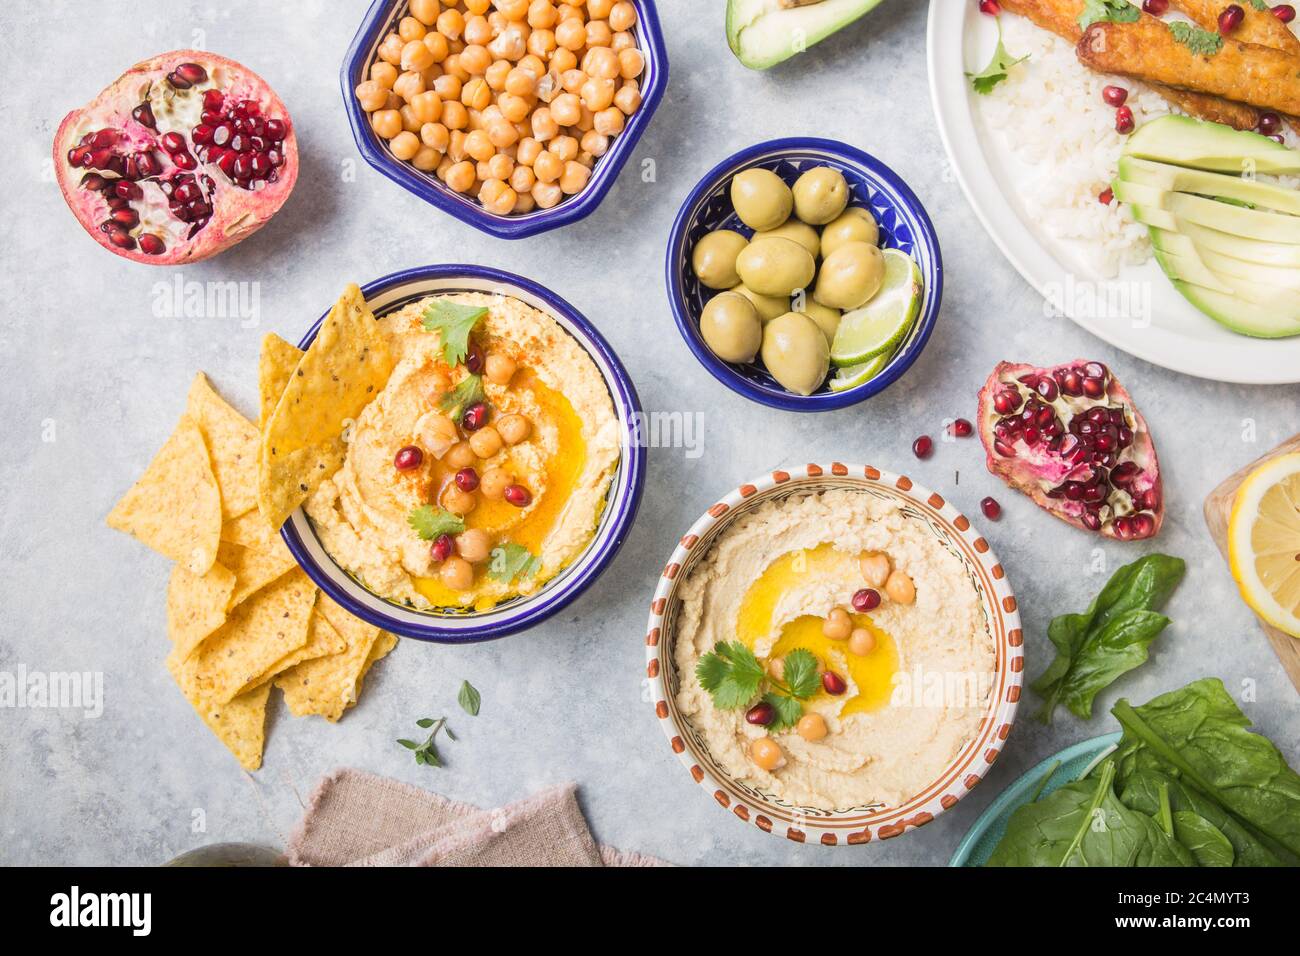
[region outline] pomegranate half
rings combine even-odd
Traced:
[[[261,77],[235,61],[201,50],[180,50],[157,56],[132,67],[84,107],[70,112],[61,123],[54,141],[54,166],[63,197],[83,227],[100,245],[127,259],[158,265],[196,262],[221,252],[255,232],[278,211],[292,191],[299,171],[296,137],[285,106]]]
[[[1081,360],[1050,368],[1000,362],[979,395],[979,427],[990,471],[1065,522],[1121,540],[1147,539],[1158,533],[1165,514],[1158,457],[1147,424],[1125,389],[1102,362]]]

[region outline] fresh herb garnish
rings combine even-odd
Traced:
[[[1209,56],[1215,55],[1222,49],[1224,40],[1220,34],[1205,30],[1193,24],[1181,21],[1174,21],[1167,24],[1170,31],[1176,40],[1186,46],[1195,54]]]
[[[1264,0],[1250,0],[1253,7],[1257,10],[1263,12],[1267,12],[1271,10],[1270,5]]]
[[[796,649],[785,655],[782,680],[770,676],[749,648],[739,641],[717,643],[712,651],[702,656],[696,667],[696,675],[702,687],[709,692],[716,708],[730,710],[747,707],[759,696],[773,707],[776,716],[769,729],[780,730],[793,726],[803,714],[802,701],[811,698],[820,686],[816,657],[806,649]]]
[[[988,94],[1001,82],[1007,78],[1010,68],[1029,59],[1028,55],[1012,60],[1003,43],[1000,20],[998,26],[998,41],[992,59],[986,68],[978,74],[967,73],[976,92],[980,94]]]
[[[541,568],[542,563],[540,557],[533,555],[527,548],[512,542],[507,542],[491,550],[487,574],[490,578],[496,581],[508,584],[519,578],[532,578]]]
[[[450,391],[443,396],[440,402],[440,409],[455,418],[459,418],[466,408],[485,399],[481,376],[470,374],[465,377]]]
[[[1085,30],[1093,24],[1099,22],[1117,22],[1126,23],[1139,21],[1141,10],[1126,0],[1085,0],[1084,8],[1077,19],[1080,27]]]
[[[416,722],[423,729],[431,729],[429,736],[422,744],[408,739],[399,739],[395,741],[409,750],[413,751],[416,763],[420,765],[438,767],[442,766],[441,758],[436,748],[435,739],[440,731],[444,731],[450,740],[455,741],[456,737],[446,724],[446,718],[424,718]]]
[[[408,515],[408,523],[419,535],[424,540],[432,540],[443,534],[458,534],[466,530],[463,518],[428,503],[415,509]]]
[[[1050,724],[1055,708],[1062,703],[1082,719],[1089,719],[1096,694],[1122,675],[1147,661],[1147,648],[1170,620],[1154,610],[1163,604],[1184,576],[1185,564],[1181,559],[1154,553],[1118,569],[1084,613],[1060,615],[1049,624],[1048,636],[1058,651],[1053,663],[1030,685],[1045,701],[1037,717]]]
[[[471,716],[478,716],[481,703],[481,696],[478,690],[465,679],[462,684],[458,694],[458,702],[464,711]]]
[[[462,362],[469,349],[469,336],[473,329],[489,313],[486,307],[475,307],[438,299],[423,312],[423,326],[426,331],[439,331],[445,363],[452,367]]]

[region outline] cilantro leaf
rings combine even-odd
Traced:
[[[430,504],[426,504],[415,509],[408,515],[408,523],[419,535],[422,540],[431,540],[445,533],[458,534],[466,530],[463,519],[445,510]]]
[[[803,713],[803,707],[800,701],[794,698],[773,692],[769,692],[763,695],[763,700],[770,704],[775,710],[776,716],[769,728],[772,732],[790,728],[797,724]]]
[[[493,549],[490,554],[490,559],[487,572],[489,577],[496,581],[509,584],[518,578],[531,578],[540,570],[542,563],[540,558],[532,554],[527,548],[512,542],[508,542]]]
[[[1085,30],[1093,24],[1099,22],[1115,22],[1126,23],[1139,21],[1141,10],[1126,0],[1085,0],[1084,7],[1078,18],[1079,26]]]
[[[999,21],[998,32],[998,42],[991,61],[985,69],[977,74],[966,73],[976,92],[982,95],[989,93],[1001,82],[1007,78],[1010,68],[1029,59],[1028,55],[1012,60],[1004,45]]]
[[[1266,0],[1251,0],[1251,4],[1256,10],[1264,12],[1270,11],[1270,7]]]
[[[785,655],[783,679],[793,696],[800,699],[806,699],[812,697],[820,687],[821,683],[817,670],[817,658],[809,651],[800,647]]]
[[[735,709],[746,705],[756,696],[765,675],[764,669],[752,652],[742,642],[718,642],[712,652],[703,655],[697,664],[696,675],[701,684],[712,696],[715,706],[723,710]]]
[[[1175,39],[1186,46],[1195,54],[1209,56],[1217,54],[1223,47],[1223,37],[1219,34],[1208,31],[1187,22],[1175,21],[1167,24]]]
[[[442,299],[438,299],[423,312],[423,326],[426,331],[436,331],[440,333],[444,359],[449,366],[455,366],[461,363],[468,351],[470,334],[474,328],[488,313],[488,308],[468,306]]]
[[[478,402],[484,401],[484,393],[481,376],[471,374],[462,379],[453,389],[445,394],[440,401],[440,408],[454,418],[459,418],[465,408]]]

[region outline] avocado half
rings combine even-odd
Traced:
[[[728,43],[733,52],[745,66],[758,70],[767,69],[814,45],[874,9],[882,0],[728,0],[726,22]]]

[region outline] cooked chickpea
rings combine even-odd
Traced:
[[[534,185],[531,195],[539,208],[550,209],[557,205],[563,198],[563,193],[559,185],[553,182],[539,182]]]
[[[464,492],[452,483],[442,492],[442,506],[454,514],[462,516],[469,514],[475,507],[477,503],[476,495],[472,492]]]
[[[520,196],[531,191],[536,181],[535,175],[530,167],[523,165],[517,165],[509,178],[510,185]]]
[[[581,103],[577,94],[571,92],[567,92],[555,97],[550,106],[550,114],[555,122],[560,126],[570,126],[577,122],[581,115]]]
[[[622,132],[625,124],[625,114],[621,109],[615,106],[596,113],[593,128],[604,136],[615,136]]]
[[[468,126],[469,120],[468,112],[465,106],[457,100],[444,100],[442,123],[450,130],[463,130]]]
[[[499,500],[503,498],[506,487],[513,483],[513,478],[509,472],[501,468],[490,468],[481,475],[479,491],[489,500]]]
[[[399,22],[398,31],[399,36],[405,41],[420,40],[427,34],[427,26],[413,16],[406,16]]]
[[[629,81],[615,94],[614,105],[624,114],[629,117],[638,110],[641,104],[642,100],[639,88],[634,81]]]
[[[433,32],[426,35],[423,41],[425,45],[429,50],[433,58],[435,64],[443,64],[450,55],[450,45],[446,36],[437,32]]]
[[[495,59],[502,62],[511,63],[519,61],[528,53],[527,40],[525,34],[530,31],[525,27],[516,24],[507,28],[488,45],[489,51]]]
[[[575,52],[562,48],[554,50],[551,55],[549,63],[550,69],[558,74],[560,74],[577,66],[577,58]]]
[[[524,21],[527,16],[530,4],[528,0],[494,0],[495,4],[508,21]]]
[[[397,136],[402,130],[402,120],[401,115],[396,109],[385,109],[374,112],[371,116],[372,127],[377,135],[384,139],[390,140]]]
[[[581,149],[595,157],[603,156],[607,152],[609,145],[609,137],[592,130],[585,133],[580,142]]]
[[[404,161],[413,159],[421,147],[420,139],[411,131],[403,131],[390,140],[390,149],[395,157]]]
[[[387,91],[373,80],[366,80],[356,86],[355,91],[359,104],[367,112],[373,112],[382,108],[387,102]]]
[[[551,0],[532,0],[528,7],[527,16],[527,22],[534,30],[553,27],[558,19],[558,14]]]
[[[450,40],[458,40],[464,31],[465,21],[463,14],[458,10],[453,8],[442,11],[437,20],[437,31]]]
[[[828,614],[822,626],[823,634],[829,639],[839,641],[848,639],[853,629],[851,618],[846,610],[842,607],[834,607]]]
[[[635,48],[635,39],[632,34],[626,31],[622,31],[615,34],[610,45],[613,52],[620,53],[623,49]]]
[[[892,566],[889,556],[883,552],[871,552],[863,555],[859,560],[859,567],[864,579],[868,585],[874,588],[880,588],[884,586],[892,571]]]
[[[612,80],[619,76],[619,56],[607,47],[598,47],[590,50],[584,59],[583,70],[589,77]]]
[[[492,56],[484,46],[473,44],[468,46],[458,57],[460,67],[472,76],[483,76],[492,63]]]
[[[580,94],[583,107],[597,113],[611,106],[616,92],[614,79],[604,79],[590,78],[583,84]]]
[[[897,603],[906,605],[911,604],[915,601],[916,595],[915,585],[909,575],[900,570],[895,570],[889,577],[884,586],[886,594],[891,600]]]
[[[608,20],[610,28],[617,32],[624,32],[629,30],[637,23],[637,16],[635,6],[626,0],[621,0],[614,4],[609,13]]]
[[[475,160],[485,162],[495,154],[495,149],[487,133],[482,130],[474,130],[468,134],[465,143],[465,149],[468,155]]]
[[[426,124],[422,126],[419,134],[423,143],[427,146],[439,152],[445,153],[449,144],[450,135],[448,130],[443,124],[435,122]]]
[[[434,64],[433,55],[426,45],[421,40],[412,40],[404,45],[401,52],[401,68],[405,71],[418,71],[426,69]]]
[[[539,75],[529,69],[519,66],[510,69],[506,77],[505,84],[505,91],[513,95],[520,97],[535,95]]]
[[[483,15],[491,8],[491,0],[465,0],[465,4],[466,8],[471,15]],[[457,0],[449,0],[454,6]]]
[[[855,628],[849,637],[848,648],[849,652],[857,656],[867,656],[874,650],[876,643],[874,635],[868,630],[864,628]]]
[[[515,169],[515,161],[504,153],[496,153],[486,164],[488,174],[486,178],[506,181],[510,179]]]
[[[370,70],[370,79],[376,83],[380,88],[387,90],[391,89],[399,73],[394,65],[382,60],[373,63]]]
[[[421,125],[435,123],[441,118],[443,109],[441,98],[432,90],[427,90],[411,98],[410,104],[415,115],[421,121]]]
[[[557,8],[559,19],[562,23],[565,19],[575,18],[582,22],[585,22],[585,15],[581,5],[581,0],[574,2],[567,1],[559,4]]]
[[[447,154],[457,163],[462,162],[467,160],[467,154],[465,150],[465,142],[468,134],[461,130],[454,130],[450,132]]]
[[[807,713],[802,716],[796,725],[796,731],[805,741],[814,742],[827,737],[828,729],[825,720],[819,713]]]
[[[559,46],[572,52],[576,52],[582,49],[586,43],[587,29],[585,24],[577,17],[570,17],[564,19],[556,25],[554,32],[556,41]]]
[[[512,413],[501,417],[496,424],[496,429],[501,439],[508,445],[516,445],[526,440],[531,432],[531,425],[526,417],[516,413]]]
[[[436,169],[443,157],[441,152],[426,145],[421,145],[415,156],[411,160],[412,165],[417,169],[423,172],[430,172]]]
[[[495,60],[484,74],[490,88],[499,94],[505,89],[506,81],[512,68],[510,63],[505,60]]]
[[[535,175],[539,183],[546,184],[553,183],[560,178],[564,170],[564,165],[562,160],[552,152],[544,149],[537,157],[532,166]],[[541,197],[536,197],[539,201],[541,205]]]
[[[394,66],[401,65],[402,55],[405,45],[400,36],[395,33],[387,35],[377,50],[377,55],[386,62]]]
[[[436,0],[411,0],[409,7],[410,13],[424,25],[429,26],[434,24],[440,11],[440,3]]]
[[[561,88],[566,92],[577,95],[581,89],[582,85],[588,77],[582,69],[574,68],[562,72],[560,79]]]
[[[424,77],[421,73],[413,71],[402,72],[394,84],[393,91],[409,104],[415,96],[425,91]]]
[[[458,470],[475,464],[477,458],[468,441],[457,441],[444,455],[443,460],[448,466]]]
[[[620,75],[625,79],[631,80],[639,77],[644,70],[645,60],[644,55],[637,49],[633,47],[620,51],[617,56]]]
[[[469,529],[455,537],[456,550],[460,557],[473,565],[487,560],[494,544],[489,534],[481,529]]]
[[[498,352],[489,352],[485,358],[484,367],[484,374],[491,383],[501,386],[507,386],[517,370],[517,363],[508,356]]]
[[[559,125],[552,115],[551,110],[547,107],[541,107],[533,112],[531,119],[531,126],[533,138],[543,143],[551,139],[559,133]]]
[[[784,680],[784,676],[785,664],[784,657],[775,657],[769,661],[766,668],[769,675],[776,680],[780,681]]]
[[[418,134],[421,124],[412,107],[408,104],[403,104],[399,109],[399,113],[401,117],[403,130]]]
[[[587,9],[590,16],[597,19],[604,19],[608,17],[613,7],[615,0],[587,0]]]
[[[554,139],[549,145],[548,150],[563,162],[567,163],[575,158],[579,151],[579,141],[572,136],[562,135]]]
[[[503,446],[503,440],[496,427],[489,425],[473,433],[469,440],[471,448],[479,458],[490,459],[498,453]]]
[[[478,197],[480,201],[489,212],[498,215],[510,215],[515,209],[518,197],[516,192],[506,183],[498,179],[492,179],[484,182]]]
[[[442,584],[453,591],[461,592],[470,589],[473,585],[474,573],[472,565],[464,558],[453,555],[449,557],[441,564],[438,574]]]
[[[467,46],[479,46],[484,48],[493,38],[492,28],[486,17],[479,15],[475,15],[466,19],[463,38]]]
[[[486,134],[491,144],[498,149],[505,149],[515,144],[518,140],[518,133],[512,123],[503,118],[488,124]]]
[[[490,105],[492,97],[492,93],[485,80],[480,77],[474,77],[467,82],[462,89],[461,101],[468,108],[482,111]]]
[[[785,758],[780,746],[769,737],[762,737],[754,740],[750,746],[750,757],[754,764],[761,769],[767,771],[778,769],[785,764]]]
[[[591,170],[586,166],[576,161],[570,161],[565,164],[563,173],[559,181],[562,192],[568,195],[573,195],[581,191],[586,185],[590,177]]]
[[[526,44],[528,53],[537,57],[548,57],[556,51],[557,45],[553,31],[549,29],[535,29],[530,35]]]
[[[416,423],[416,436],[421,446],[435,458],[441,459],[458,442],[458,433],[455,423],[446,415],[436,411],[430,411],[421,416]]]
[[[502,117],[512,124],[522,124],[528,117],[532,109],[528,98],[505,92],[498,97],[498,105],[501,111]],[[525,127],[530,133],[531,127]]]
[[[463,193],[470,191],[476,180],[475,170],[473,164],[467,161],[461,161],[452,166],[448,171],[446,182],[447,186],[455,191]]]
[[[462,93],[462,82],[455,75],[445,74],[436,79],[433,85],[433,89],[443,101],[459,101]]]
[[[517,150],[516,159],[519,164],[531,167],[543,149],[542,144],[529,135],[519,141]]]

